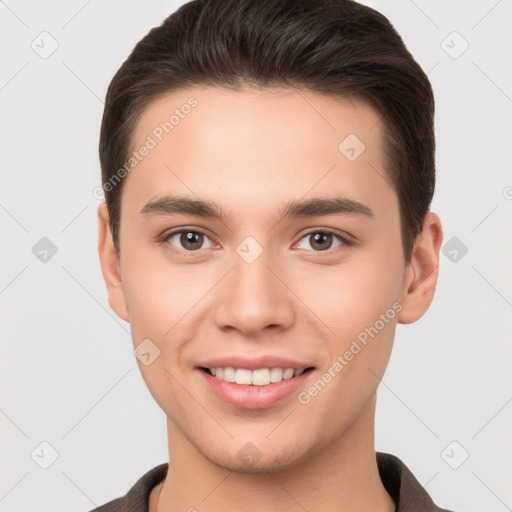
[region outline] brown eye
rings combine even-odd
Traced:
[[[332,244],[333,235],[329,233],[316,233],[308,236],[312,237],[311,238],[311,244],[313,248],[320,250],[326,250],[330,248]]]
[[[310,247],[312,247],[315,252],[319,252],[326,251],[332,248],[339,247],[337,246],[348,244],[344,238],[337,234],[333,232],[325,230],[317,230],[309,233],[303,236],[301,240],[309,240]],[[338,245],[333,246],[333,240],[336,238],[341,241]],[[309,247],[304,247],[307,249]]]
[[[167,241],[174,247],[178,250],[183,252],[187,252],[196,251],[202,248],[205,239],[208,239],[208,237],[200,232],[189,230],[182,230],[171,233],[165,237],[165,241]]]

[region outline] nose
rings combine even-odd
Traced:
[[[261,331],[271,328],[275,330],[289,328],[294,320],[293,294],[286,285],[286,276],[282,275],[281,267],[264,250],[254,261],[250,262],[237,254],[233,259],[234,266],[227,276],[223,284],[218,290],[218,305],[215,312],[215,320],[218,327],[223,330],[235,329],[247,336],[255,336]]]

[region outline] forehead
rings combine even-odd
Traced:
[[[229,199],[234,204],[243,200],[244,204],[261,204],[263,197],[305,196],[310,190],[316,194],[345,189],[359,195],[358,200],[386,202],[394,192],[387,179],[382,142],[382,128],[379,114],[371,105],[359,100],[333,97],[298,89],[286,88],[230,90],[210,87],[194,87],[171,92],[154,100],[140,114],[132,139],[132,151],[138,152],[145,146],[151,146],[126,178],[132,199],[140,201],[164,193],[180,191],[210,199],[220,190],[230,191]]]
[[[288,135],[308,137],[318,131],[324,134],[330,132],[334,140],[340,137],[346,129],[350,128],[359,133],[362,138],[376,140],[380,138],[380,116],[376,109],[361,99],[336,97],[301,89],[277,87],[269,88],[245,88],[241,90],[233,90],[216,87],[190,87],[162,95],[151,101],[143,110],[137,121],[132,140],[133,150],[151,133],[158,143],[169,134],[177,135],[181,132],[187,131],[187,124],[197,138],[208,134],[205,144],[211,139],[212,131],[218,132],[219,136],[230,135],[234,142],[241,137],[246,135],[280,133],[284,141],[283,129],[287,129]],[[222,131],[225,127],[231,130],[236,127],[240,131],[227,133]]]

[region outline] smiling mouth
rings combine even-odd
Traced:
[[[207,373],[217,379],[227,382],[250,386],[264,386],[294,378],[299,376],[314,369],[313,367],[308,367],[303,369],[285,368],[264,368],[253,370],[229,367],[221,368],[214,368],[200,367],[199,369]]]

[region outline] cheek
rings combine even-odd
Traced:
[[[139,330],[146,329],[159,338],[164,336],[173,325],[190,310],[197,301],[203,288],[202,284],[204,280],[197,266],[189,265],[172,265],[165,259],[164,250],[156,248],[152,250],[138,250],[133,249],[122,263],[123,281],[123,288],[130,316],[130,322],[133,329]]]
[[[322,323],[329,327],[328,334],[342,342],[357,335],[364,328],[374,324],[379,318],[381,314],[385,314],[399,298],[403,273],[400,263],[382,253],[375,255],[369,251],[365,254],[361,251],[337,265],[327,266],[305,267],[288,276],[293,285],[293,290],[303,302],[313,322]]]
[[[388,278],[381,281],[379,287],[374,284],[375,276],[368,272],[358,275],[354,272],[340,273],[338,284],[333,279],[325,281],[334,291],[322,296],[318,295],[316,311],[322,311],[317,315],[334,331],[325,338],[328,355],[326,366],[322,368],[313,387],[305,390],[304,401],[308,402],[307,408],[311,414],[312,422],[316,417],[320,424],[332,426],[332,435],[335,435],[339,426],[357,416],[374,395],[388,363],[393,343],[398,312],[401,306],[396,300],[396,284],[394,279]]]
[[[126,279],[122,280],[130,317],[130,327],[134,349],[141,353],[149,353],[149,361],[142,356],[136,359],[142,376],[153,398],[168,415],[170,411],[178,417],[186,413],[183,409],[183,404],[178,398],[184,393],[178,382],[182,380],[177,372],[184,348],[194,331],[190,329],[190,321],[194,320],[194,305],[198,300],[199,292],[195,293],[187,283],[194,284],[193,280],[189,279],[175,268],[171,271],[170,266],[150,262],[147,256],[144,262],[135,251],[125,261],[125,271]]]

